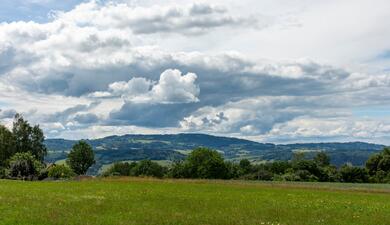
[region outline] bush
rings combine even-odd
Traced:
[[[170,168],[169,173],[169,177],[176,178],[186,178],[190,177],[189,171],[189,167],[188,166],[185,162],[181,161],[176,161],[178,162],[174,162]]]
[[[368,182],[369,178],[367,170],[364,168],[356,167],[349,165],[345,165],[341,167],[340,172],[341,178],[343,182],[356,183],[361,183]]]
[[[188,157],[185,162],[186,166],[189,170],[189,178],[215,179],[226,179],[228,171],[225,164],[224,160],[220,154],[217,151],[206,148],[198,148],[193,150]]]
[[[5,168],[0,167],[0,179],[4,179],[8,177],[8,170]]]
[[[150,160],[143,160],[138,163],[137,163],[133,169],[133,172],[135,176],[146,176],[162,178],[164,175],[166,171],[166,168],[163,167],[157,163]]]
[[[43,164],[39,161],[29,152],[24,152],[26,153],[17,153],[12,157],[11,158],[9,164],[9,176],[13,178],[21,179],[26,180],[32,180],[36,178],[39,174],[39,173],[43,168]]]
[[[108,170],[103,173],[103,176],[129,176],[133,175],[132,173],[133,168],[138,164],[134,162],[130,164],[131,163],[125,162],[116,162],[118,163],[114,163]]]
[[[65,165],[54,165],[48,169],[48,177],[58,179],[68,179],[75,176],[75,174],[72,169]]]

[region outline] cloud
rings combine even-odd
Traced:
[[[3,110],[0,109],[0,119],[6,119],[13,118],[17,112],[13,109],[9,109]]]
[[[69,21],[73,23],[85,26],[92,26],[102,28],[110,28],[129,29],[135,34],[170,33],[195,34],[201,34],[209,30],[229,26],[250,27],[254,28],[259,27],[260,23],[253,17],[233,16],[229,14],[227,9],[220,6],[216,6],[205,3],[200,3],[178,6],[172,6],[132,7],[126,4],[116,4],[112,2],[107,4],[99,4],[95,1],[82,4],[78,6],[72,11],[65,13],[60,12],[53,16],[58,20],[62,20]]]
[[[143,78],[135,77],[127,82],[122,81],[109,84],[108,91],[102,92],[95,92],[88,95],[90,97],[96,98],[103,97],[120,97],[130,102],[147,103],[172,104],[173,103],[187,103],[199,101],[198,96],[200,91],[198,86],[195,83],[197,76],[193,73],[189,73],[182,75],[181,71],[169,69],[161,73],[159,81],[155,82]]]
[[[75,121],[81,124],[95,124],[99,122],[99,117],[92,113],[87,113],[85,114],[78,114],[73,118],[74,120]]]
[[[297,47],[290,42],[290,35],[312,26],[306,22],[295,31],[285,26],[281,32],[275,23],[275,12],[271,17],[259,15],[258,3],[241,8],[231,1],[221,5],[205,3],[194,3],[177,6],[170,5],[136,6],[111,2],[105,3],[91,1],[66,12],[55,12],[49,22],[16,22],[0,24],[0,107],[24,112],[30,121],[41,124],[49,136],[71,136],[72,132],[77,136],[91,128],[94,134],[129,130],[133,132],[138,130],[158,133],[162,130],[206,132],[216,134],[243,136],[277,141],[324,137],[369,137],[368,133],[364,134],[363,129],[368,129],[376,135],[370,137],[382,140],[385,134],[372,128],[376,126],[387,127],[386,118],[370,121],[352,117],[354,108],[364,108],[390,104],[390,74],[386,72],[369,72],[351,67],[339,66],[305,58],[293,59],[265,59],[259,56],[268,48],[286,53]],[[323,51],[322,46],[317,45],[309,50],[315,53]],[[251,50],[242,52],[230,51],[243,46]],[[362,135],[354,135],[347,130],[354,130]],[[254,56],[246,53],[256,51]]]

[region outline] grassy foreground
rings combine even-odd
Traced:
[[[124,178],[115,179],[57,182],[25,182],[0,180],[0,224],[135,224],[139,225],[146,224],[229,224],[233,225],[246,224],[250,225],[261,224],[311,224],[363,224],[390,224],[390,186],[386,185],[372,186],[365,185],[282,183],[270,183],[227,181],[203,181],[163,180]]]

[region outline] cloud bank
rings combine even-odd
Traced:
[[[389,108],[381,108],[381,114],[361,113],[362,109],[379,107],[390,103],[390,74],[385,71],[368,72],[320,62],[306,58],[275,60],[252,57],[228,47],[223,51],[196,51],[178,46],[172,47],[168,42],[184,40],[196,43],[205,39],[229,42],[225,34],[238,33],[266,33],[277,26],[275,17],[256,14],[236,14],[226,5],[216,5],[196,2],[182,6],[160,5],[145,7],[113,2],[103,3],[93,1],[80,4],[70,11],[53,13],[50,21],[45,23],[29,22],[0,23],[0,119],[7,125],[16,111],[21,112],[33,122],[40,123],[50,137],[80,138],[125,133],[198,132],[243,137],[263,141],[288,142],[297,141],[346,140],[364,140],[384,143],[388,141],[390,127]]]

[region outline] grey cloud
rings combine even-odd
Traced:
[[[66,123],[66,122],[70,121],[72,116],[80,112],[84,112],[94,108],[100,104],[100,102],[96,101],[94,102],[90,103],[92,104],[84,105],[80,104],[66,109],[62,111],[47,115],[43,116],[43,121],[51,123],[56,122]],[[77,118],[81,120],[85,119],[85,117],[81,116]]]
[[[181,127],[185,130],[195,130],[222,133],[244,133],[248,135],[265,135],[270,132],[276,132],[274,128],[307,115],[315,118],[336,117],[337,112],[349,113],[351,107],[387,104],[390,98],[388,91],[390,80],[390,75],[352,74],[343,69],[306,60],[284,62],[254,61],[236,53],[222,53],[214,55],[196,52],[170,52],[148,45],[153,42],[144,41],[156,33],[183,34],[201,34],[217,28],[232,27],[253,27],[258,19],[233,15],[226,9],[206,4],[199,4],[181,7],[132,8],[125,5],[110,4],[100,5],[91,1],[72,11],[56,15],[51,23],[5,23],[0,25],[0,82],[33,93],[69,96],[95,101],[90,96],[95,93],[112,99],[102,99],[102,101],[125,99],[124,105],[108,114],[107,110],[103,110],[108,119],[100,123],[106,125],[135,125],[143,127]],[[70,123],[74,121],[86,125],[97,122],[97,115],[89,113],[100,103],[94,103],[90,105],[77,105],[61,112],[48,115],[41,114],[41,121],[45,123]],[[187,82],[167,82],[157,90],[153,88],[158,86],[162,75],[167,69],[177,69],[182,74],[196,74],[196,83],[195,76],[190,75],[185,89],[180,85]],[[143,97],[144,102],[133,100],[133,96]]]
[[[85,114],[77,114],[73,119],[77,122],[81,124],[91,124],[99,122],[99,117],[92,113],[87,113]]]
[[[186,116],[187,116],[198,107],[197,103],[164,104],[133,103],[129,102],[125,103],[120,110],[111,112],[107,123],[110,124],[133,125],[147,127],[176,127],[179,125],[179,121]]]
[[[6,119],[13,118],[17,112],[15,111],[17,110],[11,109],[1,110],[0,108],[0,119]]]

